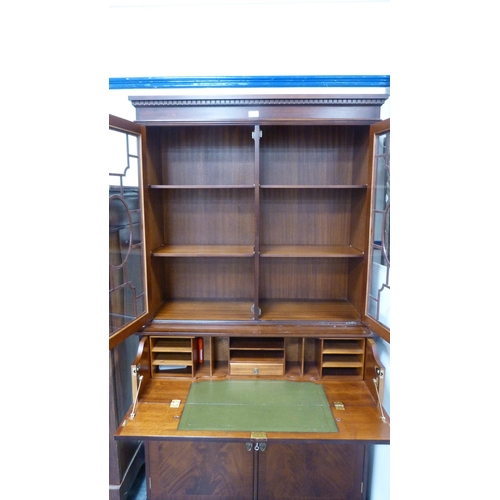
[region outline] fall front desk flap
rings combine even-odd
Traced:
[[[276,432],[338,432],[331,409],[322,386],[311,382],[296,382],[276,380],[227,380],[225,381],[200,381],[192,384],[178,428],[180,430],[251,431]]]

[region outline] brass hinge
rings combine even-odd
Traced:
[[[256,431],[252,431],[251,434],[251,439],[262,440],[267,440],[267,434],[266,432]]]
[[[251,313],[254,314],[255,312],[255,305],[254,303],[251,307]],[[261,314],[261,308],[258,308],[258,315],[260,318]]]

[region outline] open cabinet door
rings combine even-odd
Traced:
[[[368,243],[368,272],[364,321],[370,328],[374,332],[390,343],[390,120],[386,119],[371,126],[371,145],[370,150],[372,162],[372,181],[370,225]]]
[[[142,170],[142,147],[143,127],[132,122],[110,115],[109,122],[109,152],[108,156],[109,188],[109,347],[111,350],[150,320],[147,291],[147,279],[145,255],[145,241]]]

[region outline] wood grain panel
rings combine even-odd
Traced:
[[[232,299],[253,300],[253,258],[229,258],[179,258],[165,259],[165,275],[167,282],[167,294],[166,299],[221,299],[225,300]]]
[[[361,485],[363,474],[364,447],[360,445],[335,443],[335,445],[322,443],[289,443],[269,442],[264,452],[259,452],[259,476],[258,497],[266,499],[308,499],[317,498],[341,500],[354,500],[364,498],[361,493]]]
[[[360,314],[346,301],[337,300],[335,301],[324,301],[272,300],[265,300],[260,303],[262,310],[262,319],[284,321],[292,319],[296,321],[311,321],[356,322],[360,322]]]
[[[348,282],[347,275],[347,259],[318,259],[310,258],[296,259],[285,258],[281,259],[262,259],[260,271],[261,282],[260,295],[262,299],[323,300],[343,300],[347,298],[347,286]]]
[[[177,185],[199,184],[204,185],[254,185],[254,144],[252,138],[253,125],[246,127],[169,127],[164,130],[162,150],[162,184]]]
[[[353,149],[352,178],[353,184],[367,184],[371,181],[369,179],[370,159],[369,153],[370,149],[369,147],[370,139],[370,126],[359,126],[354,128],[353,145]]]
[[[224,321],[238,320],[243,321],[249,321],[253,319],[253,314],[251,309],[253,304],[252,300],[236,300],[232,301],[216,300],[175,300],[166,302],[157,312],[156,317],[159,320],[174,320],[207,321],[215,320]],[[174,325],[177,330],[182,329],[179,325]],[[220,325],[216,325],[216,329],[221,329]],[[232,329],[233,333],[235,329],[233,325]]]
[[[295,189],[270,189],[261,191],[261,208],[260,233],[262,245],[349,245],[351,217],[351,190]]]
[[[261,184],[282,184],[321,185],[348,185],[352,183],[353,144],[354,127],[324,126],[298,126],[296,127],[263,127],[263,136],[261,142]]]
[[[254,245],[254,190],[224,189],[181,189],[175,190],[161,191],[164,198],[164,244],[179,245],[186,244],[209,245]]]
[[[149,450],[150,468],[155,471],[151,484],[151,500],[176,500],[216,498],[220,500],[253,499],[253,453],[246,450],[245,442],[211,441],[167,441],[149,443]]]

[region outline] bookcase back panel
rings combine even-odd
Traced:
[[[349,190],[299,189],[272,189],[270,190],[262,190],[260,219],[261,245],[350,245],[351,195]]]
[[[348,267],[348,262],[344,259],[285,258],[283,259],[262,259],[260,263],[260,298],[265,299],[311,300],[346,300],[348,293],[347,289],[348,281],[347,275]]]
[[[252,258],[197,258],[175,258],[165,259],[166,300],[177,299],[211,299],[216,300],[225,299],[229,300],[234,299],[253,300],[253,278],[254,262]]]
[[[254,194],[252,190],[218,189],[189,189],[185,190],[164,190],[163,195],[165,203],[164,208],[164,244],[229,245],[253,245],[255,229],[255,215]]]
[[[278,126],[276,127],[263,127],[262,133],[260,161],[262,185],[351,185],[355,183],[367,184],[366,170],[362,164],[355,164],[354,159],[359,160],[359,156],[356,152],[355,127],[323,126],[304,126],[288,127]]]
[[[170,185],[254,185],[254,142],[252,138],[253,127],[228,127],[220,126],[208,127],[177,127],[165,128],[162,145],[162,183]]]

